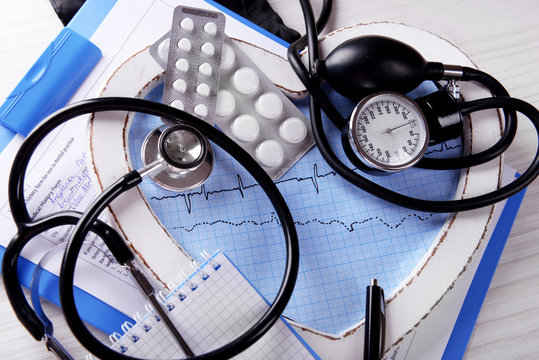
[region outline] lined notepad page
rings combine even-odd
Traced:
[[[181,285],[164,299],[164,303],[173,322],[195,354],[199,355],[225,345],[243,333],[258,320],[269,307],[267,303],[223,253],[218,252],[207,261]],[[138,323],[132,326],[124,327],[125,332],[122,337],[113,344],[112,348],[125,354],[148,358],[176,358],[185,355],[164,324],[153,311],[149,311]],[[314,353],[285,321],[281,318],[260,340],[238,356],[234,359],[319,359]]]

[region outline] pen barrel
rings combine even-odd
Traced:
[[[380,359],[383,352],[385,332],[385,303],[383,289],[376,285],[367,286],[366,297],[365,331],[364,354],[364,360],[376,360]]]

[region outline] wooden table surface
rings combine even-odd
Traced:
[[[539,12],[539,2],[535,0],[478,0],[474,1],[402,0],[370,1],[336,0],[327,31],[351,24],[378,21],[388,21],[402,23],[437,34],[457,46],[483,70],[497,78],[512,95],[539,107]],[[529,187],[484,303],[465,355],[465,359],[530,359],[539,357],[539,224],[538,219],[539,181]],[[4,99],[62,27],[47,0],[26,0],[12,1],[2,0],[0,4],[0,99]],[[35,342],[17,320],[8,303],[3,285],[0,290],[0,359],[55,359],[53,355],[45,351],[43,344]],[[515,141],[505,156],[505,162],[522,172],[533,157],[533,149],[537,147],[536,135],[531,125],[523,118]],[[303,33],[303,22],[298,2],[291,0],[268,0],[289,26]],[[85,353],[69,335],[69,331],[56,307],[47,304],[46,311],[55,324],[55,333],[69,349],[74,349],[75,358],[83,358]],[[315,0],[312,5],[318,13],[321,0]]]

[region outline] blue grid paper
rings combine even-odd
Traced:
[[[359,190],[336,175],[314,147],[276,183],[292,211],[299,237],[301,256],[300,271],[294,293],[284,315],[303,324],[328,333],[339,333],[361,320],[364,316],[365,286],[375,277],[388,294],[408,275],[430,246],[447,215],[422,213],[395,206]],[[186,193],[174,193],[160,188],[147,178],[140,186],[154,211],[184,249],[195,255],[206,249],[222,249],[267,299],[273,299],[281,283],[285,254],[281,230],[270,203],[249,174],[225,152],[214,146],[216,162],[212,175],[202,187]],[[412,169],[390,176],[369,178],[396,191],[412,196],[439,200],[452,198],[458,181],[458,171],[431,171]],[[135,168],[141,168],[140,149],[145,136],[162,122],[157,118],[137,113],[129,137],[131,160]],[[460,143],[454,142],[430,148],[435,156],[443,146],[445,156],[460,155]],[[338,131],[328,125],[326,129],[337,153],[343,158]],[[352,102],[331,94],[343,114],[349,114],[354,106]],[[162,85],[150,93],[147,99],[161,101]],[[298,105],[306,114],[308,102],[302,101]]]

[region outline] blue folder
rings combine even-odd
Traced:
[[[445,360],[462,359],[463,357],[483,303],[513,224],[525,194],[525,190],[523,190],[507,200],[499,220],[488,243],[471,283],[447,344],[442,359]]]

